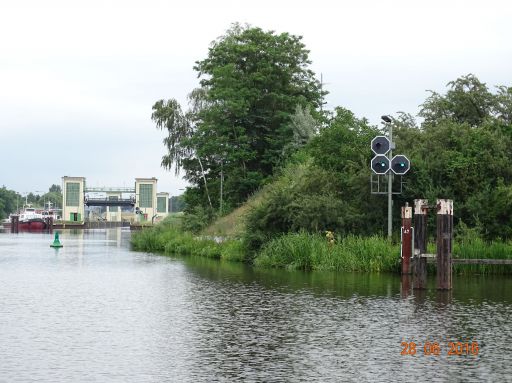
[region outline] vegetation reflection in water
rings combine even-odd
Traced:
[[[413,290],[411,280],[405,292],[401,277],[393,273],[365,273],[285,270],[256,268],[243,264],[224,261],[219,261],[197,256],[175,258],[184,263],[194,274],[213,281],[225,281],[231,283],[257,284],[269,289],[277,289],[281,291],[295,291],[304,290],[316,294],[336,296],[342,298],[349,298],[355,295],[361,296],[414,298],[415,302],[421,303],[427,300],[440,303],[450,303],[454,300],[461,303],[478,304],[487,301],[512,303],[512,280],[509,276],[466,275],[458,275],[454,277],[454,289],[450,292],[437,292],[436,287],[435,274],[429,278],[426,290]]]

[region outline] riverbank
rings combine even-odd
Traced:
[[[171,225],[158,225],[155,227],[146,229],[140,232],[134,233],[131,240],[132,249],[138,251],[143,251],[168,255],[195,256],[200,256],[209,258],[241,262],[246,261],[246,253],[242,242],[238,240],[226,240],[221,242],[217,241],[213,238],[203,237],[198,237],[190,233],[181,231],[181,230]]]
[[[329,244],[326,239],[319,235],[304,233],[288,234],[270,241],[257,254],[252,254],[247,250],[243,241],[235,239],[219,241],[213,238],[198,237],[171,226],[165,227],[161,226],[135,233],[132,238],[132,246],[134,250],[161,253],[168,255],[199,256],[223,260],[252,263],[256,266],[270,268],[283,268],[293,270],[368,271],[374,272],[399,270],[399,246],[391,244],[387,241],[376,236],[367,238],[352,236],[344,238],[340,243]]]
[[[250,252],[243,241],[239,239],[221,239],[210,236],[198,236],[191,233],[182,231],[174,221],[166,221],[154,227],[133,235],[131,241],[132,248],[136,250],[169,255],[198,256],[221,260],[250,263],[257,267],[296,270],[338,271],[353,272],[400,272],[400,245],[391,243],[385,238],[378,236],[363,237],[357,236],[338,237],[331,243],[322,235],[303,232],[286,234],[270,240],[258,252]],[[479,238],[454,240],[453,258],[470,259],[489,258],[494,259],[512,259],[512,242],[486,242]],[[465,265],[455,264],[452,269],[458,274],[512,274],[512,267],[508,265]],[[429,243],[429,251],[435,252],[435,244]],[[434,264],[428,267],[435,268]]]

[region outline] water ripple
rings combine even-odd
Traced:
[[[425,292],[401,291],[399,278],[392,275],[301,273],[259,270],[202,259],[177,259],[130,252],[127,243],[130,234],[117,229],[61,234],[64,248],[56,252],[48,247],[52,237],[44,234],[0,234],[0,382],[263,382],[318,381],[322,382],[359,381],[506,381],[511,377],[512,303],[510,278],[456,278],[454,291],[440,294],[432,288]],[[480,345],[479,355],[447,356],[448,341],[474,341]],[[423,343],[438,341],[443,350],[439,356],[423,355]],[[413,342],[418,344],[417,355],[401,356],[401,342]]]

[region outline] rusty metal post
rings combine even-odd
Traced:
[[[401,252],[402,274],[411,274],[410,260],[412,255],[412,230],[411,226],[412,222],[412,208],[408,206],[408,203],[406,203],[405,207],[402,207],[401,215],[402,219],[402,235]]]
[[[439,199],[437,201],[437,289],[442,290],[448,290],[452,289],[452,252],[453,230],[453,200]]]
[[[427,282],[427,259],[419,255],[426,253],[427,241],[427,222],[428,200],[424,199],[414,199],[414,223],[415,227],[414,234],[414,250],[415,248],[413,271],[413,289],[425,289]]]

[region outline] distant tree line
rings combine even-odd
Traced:
[[[47,193],[41,194],[35,194],[31,192],[23,195],[18,192],[7,189],[4,185],[0,189],[0,219],[5,219],[11,214],[22,208],[26,204],[30,204],[38,208],[48,207],[48,202],[50,202],[52,207],[55,208],[60,206],[62,202],[62,195],[61,186],[53,184]]]
[[[186,206],[184,194],[179,196],[173,196],[169,198],[169,212],[183,212]]]

